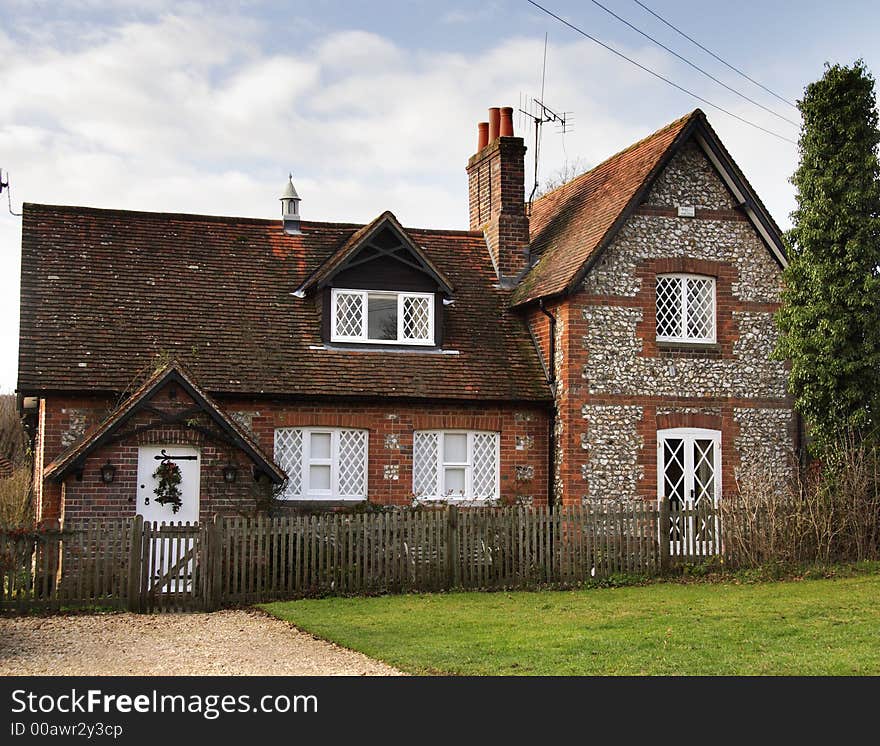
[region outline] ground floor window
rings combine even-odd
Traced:
[[[658,499],[668,500],[670,513],[669,537],[672,552],[678,554],[711,554],[718,550],[718,519],[712,509],[717,507],[721,496],[721,436],[720,431],[694,428],[678,428],[658,431]]]
[[[366,430],[358,430],[331,428],[277,428],[275,432],[274,452],[276,462],[289,476],[281,499],[297,500],[367,499],[367,456],[368,436]]]
[[[413,493],[419,499],[481,500],[496,499],[499,495],[499,433],[476,431],[432,431],[415,431],[413,451]]]

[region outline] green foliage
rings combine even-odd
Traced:
[[[791,180],[797,191],[798,208],[792,213],[793,227],[788,235],[790,263],[786,271],[783,307],[778,317],[782,334],[778,354],[791,361],[790,385],[798,410],[805,416],[819,456],[846,431],[862,437],[876,428],[880,399],[880,171],[877,155],[879,137],[873,78],[861,60],[851,66],[827,66],[823,78],[807,86],[803,100],[798,103],[804,120],[799,144],[800,164]]]

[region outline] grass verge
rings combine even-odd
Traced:
[[[787,582],[745,582],[739,579],[715,583],[655,583],[641,586],[561,591],[426,594],[364,598],[324,598],[262,604],[260,608],[311,633],[417,674],[506,675],[654,675],[847,675],[880,674],[880,573],[838,572],[839,577]]]

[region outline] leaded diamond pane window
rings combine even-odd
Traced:
[[[282,498],[290,500],[347,499],[367,499],[367,466],[368,438],[367,431],[330,428],[277,428],[275,432],[275,460],[287,474],[288,478]]]
[[[284,470],[288,477],[285,487],[284,496],[300,495],[302,491],[302,431],[298,429],[286,428],[278,428],[275,432],[274,454],[277,465]]]
[[[339,432],[338,461],[338,489],[341,497],[355,497],[366,496],[367,432],[362,430],[344,430]]]
[[[431,332],[432,297],[428,296],[403,296],[403,337],[408,340],[415,340],[430,341]]]
[[[658,276],[656,286],[656,323],[657,339],[661,341],[696,342],[714,342],[716,337],[715,324],[715,278],[692,275],[675,274]]]
[[[342,338],[361,338],[363,334],[363,322],[364,318],[363,305],[363,298],[361,293],[337,292],[335,296],[335,336]]]
[[[438,495],[438,448],[440,433],[433,431],[416,431],[414,435],[413,452],[413,491],[416,497],[434,496]]]
[[[423,499],[472,500],[489,500],[497,498],[499,493],[499,434],[495,432],[463,431],[417,431],[414,435],[413,462],[413,491],[416,497]]]
[[[434,345],[434,295],[430,293],[415,293],[333,289],[331,299],[331,341],[410,345]]]

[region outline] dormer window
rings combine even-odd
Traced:
[[[333,288],[331,298],[331,342],[413,345],[434,345],[434,295],[430,293],[338,289]]]

